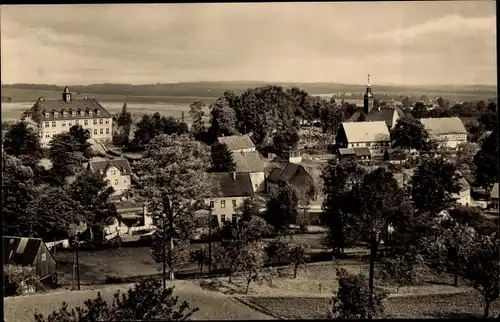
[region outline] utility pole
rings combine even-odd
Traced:
[[[212,225],[212,208],[210,205],[209,214],[209,218],[208,222],[209,228],[209,266],[209,276],[212,270],[212,249],[211,245]]]
[[[163,213],[162,226],[162,237],[163,257],[163,261],[162,265],[163,269],[162,273],[163,287],[164,291],[166,288],[166,230],[165,220],[166,215],[164,214]]]

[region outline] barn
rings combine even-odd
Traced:
[[[3,261],[4,265],[7,264],[26,266],[30,265],[35,267],[35,272],[44,286],[52,288],[57,287],[57,265],[54,257],[42,239],[38,238],[15,237],[9,236],[3,236]]]

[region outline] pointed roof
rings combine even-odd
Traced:
[[[119,158],[115,159],[104,160],[94,161],[89,161],[90,168],[94,171],[101,171],[105,172],[112,166],[114,166],[124,173],[121,174],[126,175],[132,174],[132,171],[129,162],[124,158]]]
[[[363,122],[342,122],[341,125],[345,132],[346,137],[349,142],[373,142],[390,141],[390,136],[389,131],[385,122],[383,121],[367,121]]]
[[[255,145],[253,143],[251,139],[248,135],[233,135],[235,136],[219,137],[218,139],[219,143],[223,143],[227,145],[229,151],[248,149],[255,149]]]
[[[253,173],[260,172],[264,172],[264,165],[258,151],[253,151],[251,152],[232,152],[232,156],[236,166],[236,172],[248,172]]]
[[[64,89],[63,93],[71,93],[67,85]]]
[[[468,133],[461,119],[457,117],[443,117],[439,118],[423,118],[419,121],[424,125],[425,129],[429,131],[431,135],[432,134],[436,135],[453,134],[466,134]]]

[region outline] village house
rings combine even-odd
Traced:
[[[266,188],[267,194],[272,194],[276,192],[280,184],[289,184],[295,187],[299,193],[310,198],[312,200],[316,199],[318,194],[313,177],[304,166],[289,162],[282,168],[274,168],[269,175],[266,181],[267,183]]]
[[[440,147],[443,147],[455,149],[460,144],[467,142],[467,137],[468,133],[463,123],[460,118],[456,117],[445,117],[441,118],[424,118],[420,119],[420,121],[424,127],[429,133],[430,138],[436,141]]]
[[[249,173],[251,180],[254,193],[255,192],[263,192],[265,189],[265,178],[264,165],[260,155],[256,150],[251,152],[232,152],[233,160],[236,166],[235,172],[240,173]]]
[[[230,152],[253,152],[257,150],[251,139],[249,135],[233,135],[235,136],[218,137],[218,142],[222,144],[226,144],[227,147]]]
[[[390,147],[390,134],[385,122],[383,121],[376,121],[372,122],[342,122],[336,137],[336,144],[340,154],[343,150],[339,149],[352,149],[367,148],[371,158],[378,157],[383,157],[385,152]],[[361,155],[367,154],[366,150],[357,152]],[[351,154],[351,151],[346,151]]]
[[[57,287],[57,266],[56,261],[52,254],[42,239],[38,238],[3,236],[3,261],[4,265],[9,264],[24,266],[34,266],[36,274],[44,286],[52,288]]]
[[[490,195],[489,208],[493,211],[495,211],[498,215],[499,203],[499,184],[497,183],[495,183],[491,191]]]
[[[213,174],[219,183],[221,191],[221,196],[214,198],[206,199],[205,202],[212,210],[212,215],[217,216],[218,222],[221,224],[228,220],[235,222],[237,219],[236,210],[242,203],[246,199],[253,196],[254,194],[250,173],[246,172],[239,173],[235,172],[229,172],[225,173],[213,173]]]
[[[81,125],[84,129],[88,131],[89,137],[100,142],[110,141],[112,138],[112,115],[100,104],[94,98],[73,98],[70,91],[67,86],[62,93],[62,99],[56,100],[39,98],[32,108],[23,114],[23,119],[36,122],[39,126],[39,133],[42,146],[47,147],[54,136],[61,133],[68,132],[73,125]]]
[[[471,188],[469,184],[465,178],[462,177],[459,179],[460,191],[457,193],[452,194],[452,198],[459,204],[463,206],[467,206],[471,205]]]
[[[121,195],[130,189],[131,185],[131,179],[132,171],[129,162],[124,158],[115,158],[111,159],[99,158],[94,158],[84,165],[88,170],[95,171],[105,175],[105,179],[109,180],[109,185],[115,189],[114,195]]]

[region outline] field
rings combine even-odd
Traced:
[[[63,301],[67,302],[69,307],[83,306],[83,302],[87,299],[96,297],[97,291],[101,292],[103,298],[108,301],[112,300],[113,294],[118,290],[124,291],[131,287],[130,283],[129,285],[109,286],[104,287],[97,290],[67,291],[36,295],[4,298],[4,321],[12,322],[23,321],[34,321],[34,313],[38,311],[45,315],[49,314],[53,311],[59,309]],[[232,320],[271,319],[266,315],[255,311],[244,305],[239,303],[224,295],[205,291],[201,289],[193,283],[188,281],[174,281],[173,285],[175,285],[174,296],[179,296],[180,301],[185,300],[192,305],[197,306],[200,310],[192,316],[192,320],[205,320],[209,319],[220,320]]]
[[[456,294],[397,297],[391,297],[387,299],[384,304],[385,308],[385,318],[462,318],[481,317],[483,313],[483,305],[481,297],[476,293],[461,293]],[[267,311],[287,319],[324,319],[328,311],[329,298],[281,297],[247,297],[245,300],[256,306],[260,307]],[[491,314],[500,312],[500,300],[492,305],[490,313]]]

